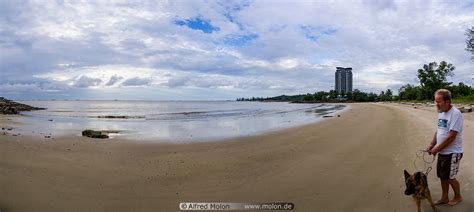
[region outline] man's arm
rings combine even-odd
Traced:
[[[429,152],[431,151],[436,144],[438,142],[436,141],[437,135],[437,131],[435,131],[434,136],[431,142],[428,146],[426,150]]]
[[[445,148],[452,143],[455,139],[458,133],[458,132],[454,130],[450,130],[446,139],[440,144],[434,147],[431,151],[432,154],[436,154]]]

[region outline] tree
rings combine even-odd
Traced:
[[[452,83],[446,81],[448,76],[453,76],[454,74],[453,72],[455,68],[452,64],[448,64],[447,62],[443,61],[438,65],[435,61],[424,65],[422,69],[418,69],[418,78],[420,82],[422,93],[422,99],[434,99],[434,95],[433,95],[436,90],[441,88],[445,88]]]
[[[366,102],[367,101],[372,101],[370,102],[375,101],[378,99],[377,94],[376,94],[372,92],[370,92],[367,96]]]
[[[419,96],[421,96],[421,92],[420,87],[409,84],[405,84],[407,85],[403,85],[399,90],[399,97],[397,97],[401,100],[414,100],[418,99]]]
[[[465,35],[467,36],[466,43],[466,50],[472,54],[471,59],[474,60],[474,26],[473,26],[469,29],[467,29]]]
[[[338,95],[338,92],[335,90],[330,90],[329,95],[329,99],[336,99]]]
[[[314,96],[312,94],[308,93],[303,97],[304,102],[305,101],[314,101]]]
[[[386,95],[388,99],[388,100],[392,100],[393,94],[393,92],[389,89],[387,89],[386,94]]]
[[[393,98],[392,94],[393,95],[391,90],[389,89],[386,90],[388,91],[382,91],[380,95],[379,96],[379,100],[382,101],[392,101],[392,96]]]
[[[448,88],[451,91],[453,99],[454,98],[458,98],[459,97],[472,95],[470,94],[473,93],[473,89],[469,86],[468,86],[462,82],[459,82],[458,85],[453,85]]]
[[[314,93],[314,99],[318,101],[325,101],[327,100],[327,96],[330,95],[326,92],[324,91],[321,91]]]
[[[353,100],[353,93],[351,92],[347,92],[346,95],[347,100]]]

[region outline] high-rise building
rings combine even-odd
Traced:
[[[340,67],[336,67],[335,78],[335,89],[338,93],[339,94],[344,94],[350,92],[352,92],[352,68],[350,67],[346,68]]]

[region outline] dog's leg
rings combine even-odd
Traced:
[[[421,212],[421,208],[420,204],[421,200],[417,198],[418,199],[415,199],[417,207],[417,211],[420,212]]]
[[[426,194],[427,194],[426,197],[428,200],[434,212],[437,212],[436,208],[434,204],[429,190],[428,190]]]

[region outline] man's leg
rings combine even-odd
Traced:
[[[449,198],[448,194],[449,190],[450,164],[452,163],[450,163],[452,156],[451,157],[452,154],[445,155],[441,154],[438,154],[437,169],[437,175],[440,180],[441,184],[442,191],[442,195],[441,199],[436,202],[435,205],[445,204],[449,202]]]
[[[442,194],[442,195],[441,199],[436,202],[435,205],[445,204],[449,202],[449,198],[448,194],[449,190],[449,184],[450,186],[449,180],[441,180]]]
[[[463,200],[463,199],[460,193],[460,185],[459,181],[456,178],[449,180],[449,186],[450,184],[455,194],[453,199],[447,203],[449,204],[447,205],[455,205]]]
[[[454,192],[454,197],[450,202],[449,200],[448,205],[452,206],[457,204],[463,200],[461,195],[460,192],[460,184],[455,177],[457,174],[459,170],[459,164],[462,157],[462,153],[457,153],[453,154],[451,159],[449,183],[451,186]]]

